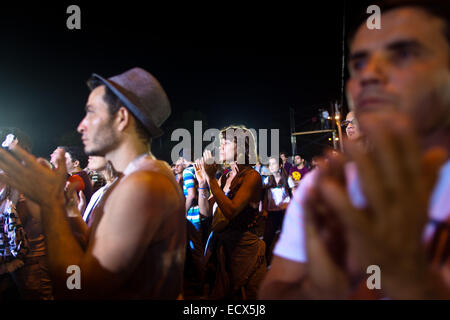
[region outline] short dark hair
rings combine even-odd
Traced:
[[[65,151],[65,152],[69,153],[73,162],[78,160],[82,169],[86,168],[86,167],[88,163],[88,157],[85,153],[81,147],[75,146],[61,146]]]
[[[450,44],[450,6],[448,0],[378,0],[380,1],[373,0],[369,1],[365,0],[361,5],[362,9],[364,6],[364,11],[359,14],[350,23],[350,31],[348,34],[348,43],[351,43],[359,27],[368,17],[368,16],[365,10],[369,5],[378,5],[380,8],[382,13],[402,7],[411,6],[417,7],[422,9],[429,14],[435,17],[442,19],[446,25],[445,26],[445,30],[443,30],[448,43]]]
[[[104,85],[105,87],[105,92],[103,96],[103,100],[104,100],[108,107],[109,114],[112,116],[118,111],[123,104],[119,98],[102,82],[98,79],[94,79],[89,80],[89,84],[92,89],[94,89],[99,86]],[[152,140],[150,134],[142,123],[133,115],[132,115],[135,120],[136,125],[135,129],[138,136],[145,143],[150,146]]]

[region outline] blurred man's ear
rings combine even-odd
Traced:
[[[79,167],[80,165],[80,164],[79,160],[75,160],[73,163],[74,168],[75,167]]]

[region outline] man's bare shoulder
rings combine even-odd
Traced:
[[[150,156],[146,156],[141,158],[137,161],[131,164],[129,168],[125,171],[125,175],[127,175],[137,171],[141,171],[158,172],[174,179],[175,179],[170,167],[166,161],[158,160]]]
[[[178,198],[178,194],[177,185],[172,182],[168,176],[161,172],[143,171],[137,171],[127,176],[121,181],[117,187],[117,191],[123,193],[132,195],[145,197],[146,201],[172,201]]]
[[[183,205],[181,194],[175,179],[168,166],[165,162],[157,160],[151,160],[140,166],[124,176],[109,196],[106,206],[106,211],[114,210],[125,207],[136,210],[129,211],[146,212],[151,212],[155,213],[172,211]]]

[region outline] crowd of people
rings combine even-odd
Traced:
[[[5,128],[2,132],[4,142],[0,151],[0,298],[45,299],[225,299],[229,300],[280,299],[450,299],[450,143],[450,33],[449,4],[445,1],[398,0],[381,2],[383,28],[379,30],[368,29],[361,21],[349,38],[349,77],[346,87],[350,110],[343,124],[346,134],[343,151],[327,150],[311,159],[311,165],[298,153],[291,158],[284,152],[263,164],[258,157],[251,131],[242,126],[228,126],[221,131],[219,154],[214,156],[207,149],[199,160],[180,158],[171,166],[150,154],[151,140],[163,133],[160,128],[171,112],[169,99],[156,78],[139,67],[106,79],[94,73],[88,82],[90,92],[86,105],[86,114],[78,127],[85,150],[71,146],[58,146],[48,160],[32,156],[29,138],[17,129]],[[372,290],[367,286],[367,267],[377,265],[382,273],[382,289]],[[77,288],[68,285],[68,269],[77,265],[81,285]]]

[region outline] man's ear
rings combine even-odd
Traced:
[[[79,167],[80,165],[80,164],[79,160],[75,160],[74,162],[73,160],[73,166],[75,167]]]
[[[128,126],[130,122],[131,115],[129,111],[129,110],[122,106],[121,106],[117,112],[116,114],[116,118],[115,120],[117,121],[118,127],[117,127],[119,131],[124,131]]]

